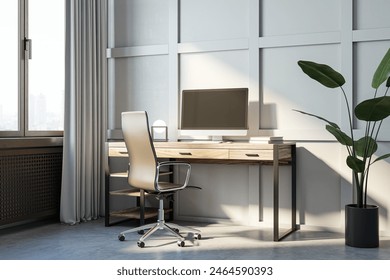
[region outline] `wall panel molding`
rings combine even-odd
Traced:
[[[377,41],[390,40],[390,28],[379,28],[381,29],[358,30],[354,30],[353,33],[353,42],[362,42]]]
[[[264,48],[285,47],[302,46],[311,45],[332,44],[336,44],[341,42],[341,37],[340,32],[327,32],[325,33],[317,33],[305,34],[289,35],[277,36],[263,37],[259,37],[259,48]]]
[[[140,46],[132,47],[112,48],[108,48],[107,51],[107,58],[116,58],[133,57],[140,56],[161,55],[168,55],[169,53],[169,49],[168,45],[151,45],[149,46]]]
[[[210,41],[195,42],[185,43],[178,43],[178,53],[182,54],[187,53],[193,53],[212,52],[221,51],[240,50],[244,50],[249,48],[249,41],[247,38],[241,39],[222,40]]]

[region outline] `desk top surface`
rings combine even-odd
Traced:
[[[182,141],[178,142],[172,141],[166,142],[154,142],[155,149],[158,157],[161,158],[174,158],[190,160],[200,160],[203,162],[213,160],[226,163],[226,161],[239,162],[239,161],[248,162],[273,162],[275,153],[277,152],[279,160],[286,160],[288,161],[292,159],[292,152],[295,147],[295,143],[272,143],[234,142],[212,142]],[[128,156],[127,152],[122,151],[127,148],[123,142],[109,142],[109,156],[121,157]]]
[[[155,148],[181,148],[204,149],[273,149],[275,145],[282,147],[290,147],[296,144],[291,142],[277,142],[273,143],[261,142],[239,142],[234,141],[222,142],[200,141],[170,141],[166,142],[154,142]]]
[[[165,148],[172,149],[179,148],[186,149],[184,148],[201,149],[267,149],[265,150],[272,149],[276,146],[286,148],[296,144],[293,142],[275,142],[271,143],[263,142],[256,142],[234,141],[219,142],[209,141],[158,141],[154,143],[155,148]],[[116,141],[107,143],[112,147],[125,147],[124,141]]]

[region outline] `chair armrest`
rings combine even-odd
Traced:
[[[167,172],[161,172],[160,171],[159,176],[167,176],[173,174],[173,172],[169,171]]]
[[[191,171],[191,166],[189,163],[177,161],[166,161],[162,162],[159,162],[157,166],[157,177],[159,176],[160,172],[160,167],[167,166],[178,166],[185,167],[186,169],[186,177],[183,184],[182,188],[185,188],[188,184]]]
[[[190,167],[190,164],[186,162],[176,161],[162,161],[164,162],[159,162],[158,165],[161,166],[177,165],[188,166]]]

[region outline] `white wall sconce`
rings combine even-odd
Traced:
[[[151,128],[152,140],[155,141],[160,141],[165,142],[163,141],[168,141],[168,132],[166,123],[162,120],[157,120],[152,124]]]

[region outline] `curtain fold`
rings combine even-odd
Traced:
[[[63,171],[62,180],[60,215],[61,222],[71,224],[98,218],[103,213],[104,179],[104,167],[103,163],[106,119],[106,71],[107,67],[106,60],[106,0],[66,0],[66,52],[65,75],[65,103]]]

